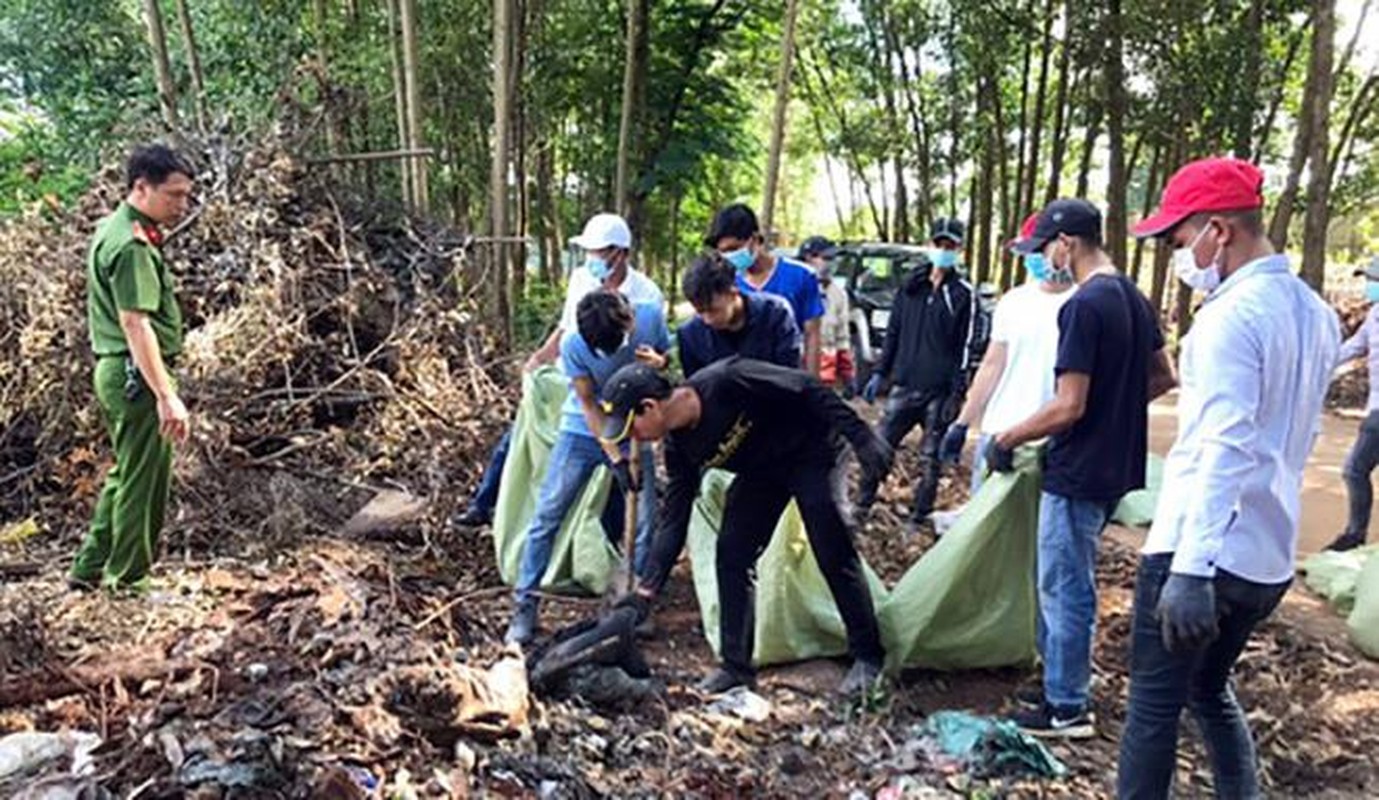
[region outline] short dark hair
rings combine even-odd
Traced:
[[[576,311],[578,332],[589,346],[598,351],[610,354],[619,348],[623,342],[623,338],[633,320],[632,310],[624,297],[615,291],[598,290],[588,294],[579,301]]]
[[[712,248],[717,247],[718,242],[726,238],[734,238],[746,241],[760,233],[759,221],[753,210],[745,204],[737,203],[721,209],[714,217],[708,233],[705,238],[705,244]]]
[[[130,155],[126,163],[126,189],[132,189],[138,179],[144,179],[155,186],[163,184],[173,173],[180,173],[191,179],[195,179],[195,169],[185,157],[166,145],[159,143],[137,146]]]
[[[1095,234],[1087,233],[1080,234],[1072,233],[1064,233],[1069,238],[1076,240],[1088,248],[1095,249],[1103,249],[1104,245],[1103,236],[1099,233]]]
[[[736,291],[736,270],[716,252],[701,254],[690,266],[682,282],[683,294],[695,309],[710,306],[714,297]]]
[[[1250,236],[1262,236],[1265,232],[1262,209],[1257,208],[1231,211],[1211,212],[1199,212],[1178,223],[1180,225],[1189,221],[1201,226],[1211,217],[1225,217],[1232,220]],[[1166,233],[1172,233],[1171,227]]]

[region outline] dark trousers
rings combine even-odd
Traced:
[[[939,446],[953,417],[949,391],[917,390],[895,387],[888,398],[884,417],[880,425],[880,436],[894,448],[918,425],[922,427],[923,435],[920,448],[921,478],[915,489],[913,517],[919,520],[932,512],[940,474],[940,466],[937,458]],[[877,481],[863,481],[859,489],[858,506],[866,508],[874,503],[878,486]]]
[[[1343,476],[1347,489],[1349,501],[1349,518],[1345,533],[1367,538],[1373,502],[1373,492],[1371,482],[1371,474],[1379,463],[1379,411],[1372,411],[1361,424],[1358,437],[1349,454],[1343,468]]]
[[[880,664],[885,658],[872,601],[859,559],[830,481],[831,463],[795,465],[771,475],[739,475],[728,491],[715,557],[720,604],[720,642],[723,662],[728,669],[745,674],[752,672],[755,567],[790,499],[796,500],[812,551],[845,623],[850,652],[856,659]]]
[[[469,503],[470,508],[481,510],[491,516],[495,511],[498,500],[501,477],[509,451],[513,429],[511,425],[504,433],[492,451],[478,486]]]
[[[1117,785],[1118,798],[1168,798],[1174,776],[1179,717],[1184,706],[1193,711],[1212,763],[1216,796],[1223,798],[1259,798],[1255,747],[1244,712],[1237,701],[1230,680],[1231,672],[1254,628],[1274,611],[1290,584],[1258,584],[1218,570],[1214,584],[1220,635],[1212,642],[1194,651],[1170,653],[1165,649],[1155,611],[1162,586],[1169,576],[1172,554],[1156,554],[1142,557],[1137,577],[1133,614],[1128,715],[1121,741]]]

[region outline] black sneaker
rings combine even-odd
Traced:
[[[454,524],[459,527],[479,527],[491,524],[493,519],[491,511],[474,506],[470,506],[461,514],[454,518]]]
[[[1036,737],[1082,739],[1095,737],[1094,716],[1085,710],[1058,709],[1046,703],[1037,708],[1018,712],[1010,717],[1021,730]]]
[[[1042,683],[1031,683],[1017,688],[1014,694],[1015,703],[1026,709],[1040,709],[1045,703],[1045,697]]]
[[[1325,549],[1329,551],[1343,552],[1365,545],[1365,536],[1357,533],[1347,532],[1342,534],[1326,547]]]
[[[530,643],[535,637],[536,626],[539,607],[539,602],[535,597],[518,602],[504,638],[504,643],[510,645],[514,644],[524,646]]]
[[[701,693],[711,695],[718,695],[740,686],[751,688],[755,686],[754,675],[749,673],[745,674],[725,667],[721,667],[716,669],[697,684],[696,688]]]

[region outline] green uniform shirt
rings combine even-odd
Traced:
[[[121,203],[118,209],[99,224],[92,241],[88,257],[88,319],[92,349],[97,356],[128,354],[129,349],[119,318],[120,311],[141,311],[147,314],[164,359],[181,353],[183,336],[182,315],[174,294],[173,278],[157,245],[157,234],[150,220],[127,203]]]

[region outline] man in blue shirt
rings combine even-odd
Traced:
[[[1030,417],[996,434],[988,448],[987,463],[1000,472],[1012,469],[1012,450],[1021,445],[1052,436],[1046,452],[1036,555],[1039,619],[1037,643],[1044,664],[1043,697],[1018,699],[1043,701],[1015,717],[1022,728],[1037,735],[1085,738],[1096,735],[1089,705],[1091,649],[1097,613],[1095,567],[1098,540],[1121,496],[1144,486],[1147,445],[1148,403],[1175,385],[1156,313],[1135,284],[1117,270],[1102,246],[1102,219],[1099,209],[1082,199],[1054,200],[1041,212],[1033,234],[1014,245],[1019,254],[1041,252],[1056,281],[1072,274],[1079,287],[1058,313],[1059,341],[1055,365],[1055,396]]]
[[[505,638],[508,643],[526,644],[534,637],[539,601],[535,592],[549,563],[553,543],[567,513],[584,488],[596,466],[610,466],[621,490],[632,488],[636,481],[617,445],[602,445],[593,431],[602,431],[605,420],[597,399],[603,383],[620,368],[637,360],[659,369],[666,365],[670,339],[661,307],[651,304],[633,306],[616,291],[598,290],[585,296],[577,305],[577,332],[565,335],[560,346],[563,370],[570,380],[571,391],[562,410],[561,424],[523,547],[515,593],[516,609]],[[638,572],[645,565],[650,543],[651,523],[655,511],[654,460],[644,457],[642,465],[639,518],[636,547]]]
[[[817,377],[820,366],[822,317],[825,311],[816,276],[812,270],[796,261],[774,255],[767,246],[755,213],[743,203],[725,207],[716,214],[705,240],[706,245],[718,252],[737,272],[739,288],[748,293],[763,292],[781,297],[790,305],[796,322],[804,337],[804,369]]]
[[[684,293],[697,315],[679,328],[677,342],[682,368],[686,379],[712,363],[734,355],[773,363],[797,369],[801,362],[800,335],[790,308],[785,301],[771,294],[741,292],[733,269],[718,253],[710,253],[695,259],[683,281]]]

